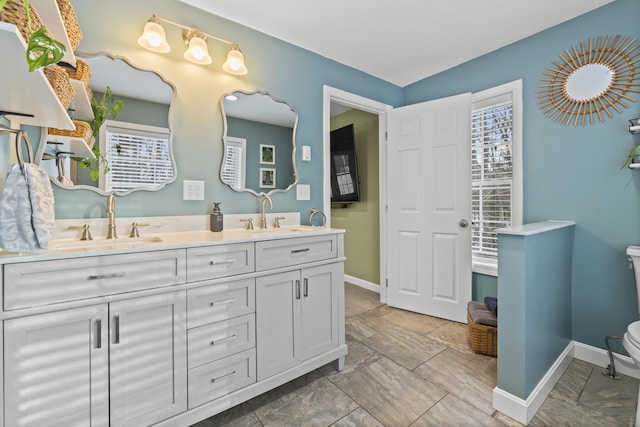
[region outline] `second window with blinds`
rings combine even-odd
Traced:
[[[473,272],[489,275],[497,276],[497,258],[498,250],[496,229],[522,225],[522,81],[519,80],[473,94],[472,100],[471,135],[472,165],[472,236]]]
[[[135,189],[151,189],[156,188],[172,180],[175,174],[171,153],[169,129],[165,128],[117,121],[107,120],[102,127],[100,137],[101,150],[105,157],[109,168],[108,172],[100,174],[99,187],[107,192],[124,192]]]

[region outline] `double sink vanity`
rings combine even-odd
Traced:
[[[2,400],[5,426],[48,425],[73,426],[103,426],[146,425],[189,426],[335,360],[341,370],[347,350],[344,337],[343,231],[320,227],[284,225],[280,228],[248,230],[239,228],[216,233],[208,231],[148,232],[134,238],[79,240],[80,230],[74,230],[75,238],[52,241],[48,252],[30,255],[0,252],[2,297],[4,396]],[[204,223],[205,215],[195,221]]]

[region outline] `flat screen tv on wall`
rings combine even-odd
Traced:
[[[344,204],[360,201],[359,185],[356,156],[354,129],[353,123],[330,132],[330,144],[331,186],[331,202]]]

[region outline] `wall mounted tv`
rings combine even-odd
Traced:
[[[330,132],[331,198],[331,202],[343,204],[361,201],[360,200],[355,144],[354,128],[353,124],[343,127]]]

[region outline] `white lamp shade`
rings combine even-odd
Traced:
[[[138,39],[138,44],[143,47],[154,52],[165,53],[170,52],[170,47],[167,43],[163,27],[159,24],[150,20],[145,25],[143,33]]]
[[[234,45],[229,52],[227,58],[226,62],[222,66],[223,70],[230,74],[239,75],[247,75],[248,71],[244,63],[243,53]]]
[[[195,36],[190,39],[187,51],[184,52],[184,57],[191,62],[204,65],[212,63],[212,59],[208,52],[208,47],[205,40],[199,37]]]

